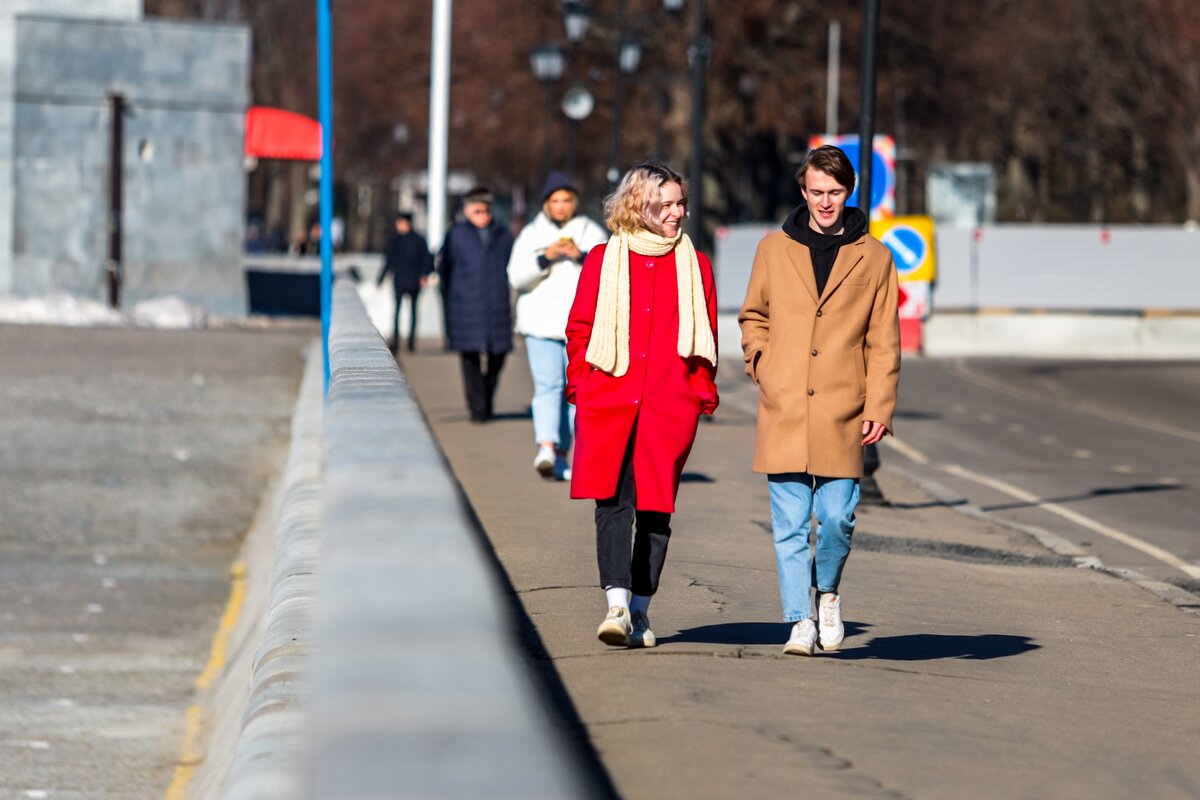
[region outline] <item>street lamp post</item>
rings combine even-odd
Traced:
[[[620,180],[621,164],[624,78],[636,73],[640,65],[643,49],[640,40],[626,31],[627,0],[617,0],[616,29],[616,42],[610,151],[607,177],[611,185]],[[688,50],[693,72],[693,140],[697,123],[701,128],[704,112],[704,82],[710,42],[703,35],[705,15],[705,0],[698,0],[697,36]],[[567,171],[573,175],[575,164],[576,135],[578,123],[591,113],[594,101],[585,86],[576,81],[564,96],[563,110],[568,119],[566,150]],[[561,6],[565,31],[573,55],[575,45],[586,35],[594,16],[586,0],[562,0]],[[662,0],[664,8],[672,19],[678,18],[687,0]],[[666,94],[659,87],[660,116],[666,117]],[[662,152],[661,118],[656,150]],[[696,173],[698,160],[694,153],[692,172]],[[535,60],[534,71],[538,74],[539,66]],[[536,60],[542,47],[533,55]],[[570,71],[565,63],[562,71]]]
[[[544,140],[542,174],[547,174],[552,167],[554,155],[553,138],[553,123],[556,115],[555,106],[555,87],[563,76],[566,56],[562,48],[556,44],[543,44],[535,48],[531,56],[531,66],[535,76],[545,89],[546,101],[546,116],[544,130]]]
[[[623,76],[633,74],[637,71],[642,52],[640,40],[625,33],[626,0],[619,0],[617,22],[617,45],[616,58],[618,69],[615,71],[610,156],[610,163],[607,175],[610,185],[615,185],[621,176],[621,141],[623,89],[622,84]]]

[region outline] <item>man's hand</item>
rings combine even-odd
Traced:
[[[863,420],[862,429],[863,438],[860,444],[864,446],[878,443],[888,432],[887,428],[881,423],[869,420]]]

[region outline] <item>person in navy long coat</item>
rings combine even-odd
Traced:
[[[567,398],[576,405],[576,444],[571,481],[571,497],[596,499],[595,519],[600,583],[606,594],[608,613],[598,630],[598,639],[612,646],[653,647],[657,641],[649,627],[648,606],[657,589],[671,533],[670,520],[682,472],[695,438],[700,415],[713,413],[719,402],[716,384],[716,302],[711,265],[681,230],[687,207],[685,178],[658,161],[633,166],[606,202],[606,221],[613,234],[607,244],[592,248],[585,259],[567,326]]]
[[[492,417],[495,391],[507,355],[512,349],[512,319],[507,268],[513,244],[511,232],[494,220],[492,213],[494,198],[486,188],[471,189],[464,197],[463,208],[466,221],[455,224],[448,232],[440,257],[439,272],[441,287],[445,297],[446,322],[450,349],[460,354],[466,401],[472,422],[484,422]]]

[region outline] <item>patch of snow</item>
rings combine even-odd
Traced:
[[[102,326],[135,326],[157,328],[187,329],[208,327],[211,321],[205,309],[190,304],[176,296],[162,296],[138,302],[125,312],[112,309],[100,302],[63,293],[55,293],[40,297],[16,297],[0,295],[0,323],[55,325],[73,327]]]
[[[128,315],[134,324],[143,327],[185,329],[206,327],[207,314],[204,309],[190,305],[177,296],[165,296],[142,301],[134,305]]]
[[[57,293],[42,297],[20,298],[0,295],[0,322],[23,324],[39,324],[71,326],[126,325],[124,315],[98,302],[62,293]]]

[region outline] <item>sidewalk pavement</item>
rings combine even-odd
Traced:
[[[529,374],[520,350],[510,357],[501,381],[496,420],[483,426],[468,423],[456,358],[425,343],[401,364],[527,618],[518,622],[564,733],[601,765],[600,790],[628,798],[778,797],[793,794],[864,798],[1116,798],[1137,794],[1158,798],[1200,797],[1199,616],[1177,609],[1135,584],[1071,563],[1020,532],[954,511],[885,468],[878,478],[893,507],[863,507],[842,587],[847,636],[842,651],[805,658],[780,653],[789,629],[780,619],[765,477],[751,473],[754,389],[729,358],[720,367],[723,405],[711,424],[702,424],[681,486],[668,563],[649,616],[660,646],[652,650],[609,649],[594,638],[606,604],[597,583],[591,501],[570,501],[566,483],[544,482],[534,473]]]

